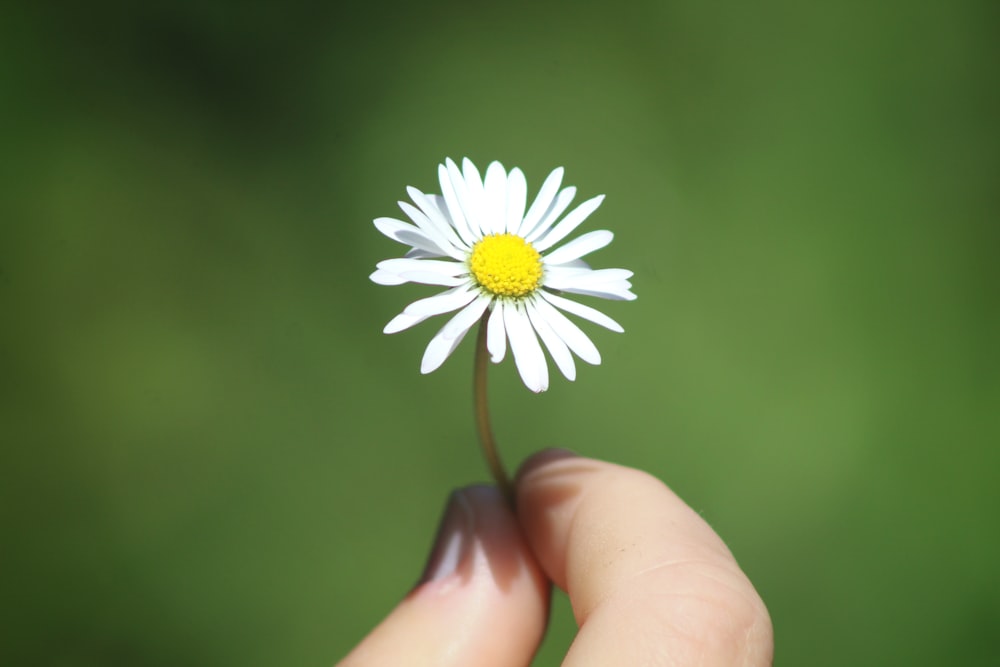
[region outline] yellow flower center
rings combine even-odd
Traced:
[[[515,235],[507,233],[483,237],[473,248],[469,263],[473,276],[481,287],[498,296],[521,297],[531,293],[538,287],[542,276],[542,267],[541,256],[530,243]]]

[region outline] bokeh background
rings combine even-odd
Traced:
[[[558,444],[660,475],[723,535],[771,609],[780,665],[994,665],[1000,650],[1000,361],[998,8],[997,2],[704,2],[422,3],[108,2],[5,4],[0,13],[0,615],[0,663],[7,665],[330,665],[345,653],[416,581],[449,489],[488,477],[476,448],[470,403],[471,339],[436,374],[419,375],[421,351],[440,321],[388,338],[380,327],[427,288],[382,288],[367,281],[374,263],[399,251],[370,225],[373,217],[396,215],[407,184],[435,192],[436,165],[447,156],[523,167],[533,195],[549,170],[562,164],[583,198],[604,192],[608,199],[582,230],[612,228],[617,240],[593,261],[633,269],[637,302],[600,305],[627,328],[623,336],[587,326],[605,359],[537,397],[523,389],[510,362],[491,376],[494,417],[503,453],[511,467],[538,448]],[[536,664],[556,664],[575,631],[565,598],[556,598],[551,632]]]

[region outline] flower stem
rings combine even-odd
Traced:
[[[480,322],[477,337],[474,367],[474,395],[476,424],[482,451],[494,479],[511,506],[515,505],[513,487],[498,454],[490,420],[487,396],[487,379],[488,361],[487,338],[487,323],[491,312],[487,309]]]

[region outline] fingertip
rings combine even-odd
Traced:
[[[591,482],[592,477],[611,465],[597,460],[581,456],[567,449],[551,448],[534,454],[523,463],[515,479],[517,515],[529,544],[547,576],[559,587],[568,590],[566,571],[569,532],[582,497],[596,485]]]
[[[579,456],[561,450],[546,450],[527,459],[517,476],[517,511],[527,539],[546,575],[567,592],[581,631],[565,664],[645,664],[649,655],[703,656],[702,664],[767,664],[771,644],[769,618],[761,600],[719,535],[660,479],[644,471]],[[629,626],[633,631],[623,636],[620,628]]]
[[[456,576],[462,580],[468,580],[477,575],[477,569],[487,568],[496,587],[504,591],[509,590],[514,581],[525,574],[539,578],[534,571],[534,561],[527,555],[519,526],[512,515],[506,497],[496,486],[482,484],[464,487],[453,492],[449,498],[430,557],[414,592],[418,592],[423,584]]]
[[[568,448],[553,447],[542,450],[531,455],[522,462],[515,476],[515,485],[519,484],[523,478],[539,468],[544,466],[550,462],[573,458],[581,458],[578,454]]]
[[[383,621],[339,664],[352,667],[398,664],[453,666],[471,664],[502,667],[511,664],[527,664],[538,646],[546,624],[550,588],[525,542],[522,532],[502,493],[492,485],[464,487],[450,494],[426,565],[417,585]]]

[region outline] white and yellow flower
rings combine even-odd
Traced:
[[[370,278],[380,285],[395,285],[410,282],[449,287],[447,291],[413,302],[385,326],[384,333],[397,333],[436,315],[458,311],[428,343],[420,369],[425,374],[437,369],[455,349],[473,325],[488,312],[487,347],[494,364],[504,359],[508,339],[519,374],[530,391],[540,392],[548,388],[548,370],[539,337],[566,378],[574,381],[576,372],[572,352],[590,364],[599,365],[602,357],[590,339],[561,310],[620,333],[624,330],[618,323],[595,309],[559,295],[570,293],[616,300],[633,300],[630,271],[623,269],[591,269],[581,258],[611,243],[614,234],[607,230],[590,231],[559,246],[603,201],[603,194],[585,201],[564,216],[577,191],[571,186],[560,189],[564,169],[556,168],[545,181],[531,206],[527,208],[527,187],[524,175],[518,167],[507,172],[499,162],[490,163],[483,178],[470,160],[464,159],[461,170],[450,158],[438,170],[442,195],[425,194],[412,187],[406,189],[413,202],[398,202],[411,223],[384,217],[373,221],[379,231],[410,248],[404,257],[382,261]]]

